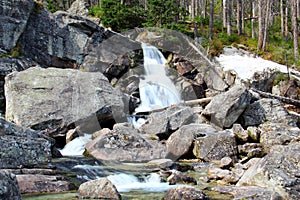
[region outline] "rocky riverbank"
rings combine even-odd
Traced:
[[[0,119],[0,199],[21,199],[22,194],[76,191],[79,198],[99,198],[120,199],[124,196],[118,190],[118,184],[113,182],[109,175],[122,172],[132,173],[138,177],[154,173],[161,178],[157,181],[171,185],[181,185],[164,191],[164,199],[210,199],[216,194],[228,194],[229,198],[240,199],[298,199],[300,192],[299,164],[300,158],[299,100],[300,92],[299,88],[300,82],[296,72],[290,76],[277,70],[267,70],[256,72],[248,79],[239,76],[238,72],[222,68],[221,64],[208,59],[203,50],[184,35],[173,31],[149,29],[138,29],[122,34],[106,29],[85,15],[84,8],[78,8],[79,0],[69,12],[60,11],[55,13],[50,13],[37,1],[4,1],[0,6],[0,31],[3,35],[0,40],[0,107],[2,115]],[[159,48],[167,59],[166,69],[181,97],[182,101],[164,108],[159,108],[143,112],[134,112],[141,102],[139,82],[144,79],[143,65],[144,61],[141,42],[147,42]],[[85,146],[84,156],[91,159],[78,158],[72,159],[63,158],[59,150],[69,142],[87,134],[91,135],[91,140]],[[131,163],[144,163],[136,171],[104,167],[106,162]],[[90,177],[80,167],[86,168],[91,165],[101,166],[102,173]],[[224,49],[224,54],[250,56],[245,52],[234,48]],[[137,124],[131,122],[138,119],[144,123]]]

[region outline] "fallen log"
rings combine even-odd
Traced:
[[[261,96],[263,97],[277,99],[284,103],[290,104],[295,106],[300,107],[300,101],[298,100],[296,100],[291,98],[280,96],[265,92],[263,92],[259,90],[253,88],[249,89],[252,90],[252,91],[257,93]]]

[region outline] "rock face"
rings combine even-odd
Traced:
[[[235,162],[237,159],[237,154],[236,141],[235,137],[233,133],[227,130],[223,131],[210,130],[205,132],[204,131],[203,135],[195,139],[194,145],[193,152],[196,157],[205,161],[220,160],[224,157],[229,157],[233,159]]]
[[[32,13],[29,19],[28,24],[21,41],[24,53],[26,56],[31,58],[43,65],[62,68],[77,68],[83,61],[86,49],[90,42],[95,42],[94,39],[103,41],[106,37],[104,28],[99,26],[86,18],[69,14],[69,13],[60,11],[53,14],[41,8],[36,8],[36,12]]]
[[[102,160],[114,160],[123,161],[142,162],[161,158],[165,158],[166,154],[166,147],[158,141],[149,139],[150,137],[139,132],[130,125],[122,124],[116,124],[111,132],[104,133],[99,136],[91,142],[87,144],[86,148],[87,152],[97,159]]]
[[[6,53],[11,51],[16,45],[27,24],[28,20],[29,17],[33,9],[34,5],[34,0],[23,1],[23,0],[14,1],[8,0],[2,0],[0,6],[0,22],[1,20],[0,29],[1,36],[0,39],[0,53]]]
[[[0,118],[0,168],[17,168],[21,166],[32,166],[40,164],[44,164],[48,162],[52,155],[51,151],[53,148],[54,143],[53,139],[51,139],[36,131],[30,129],[26,129],[5,121],[4,119]]]
[[[118,113],[122,112],[123,103],[119,94],[112,87],[104,76],[100,73],[96,73],[82,72],[77,70],[65,69],[66,70],[52,68],[44,69],[35,67],[24,71],[12,73],[6,77],[6,82],[5,86],[7,107],[6,110],[6,119],[22,126],[43,130],[47,129],[54,130],[75,123],[79,125],[84,122],[88,126],[97,126],[95,127],[90,127],[91,131],[99,130],[101,125],[107,121],[119,117]],[[84,131],[89,132],[89,130]]]
[[[98,179],[86,182],[80,185],[78,192],[79,198],[84,198],[103,199],[107,199],[120,200],[121,198],[121,196],[114,185],[106,178],[102,178]]]
[[[243,121],[243,125],[246,126],[255,126],[264,123],[265,121],[277,123],[296,124],[295,120],[290,116],[286,110],[281,104],[279,100],[271,99],[261,99],[249,105],[241,117]]]
[[[220,94],[214,97],[211,102],[207,105],[205,109],[203,110],[202,115],[206,118],[212,123],[222,128],[227,128],[231,126],[239,117],[249,104],[250,104],[251,96],[250,94],[245,87],[240,85],[236,85],[230,89],[226,92]]]
[[[298,141],[297,143],[293,143],[286,146],[281,145],[277,145],[272,147],[270,153],[248,169],[240,180],[237,184],[238,186],[247,185],[255,185],[263,187],[267,187],[277,192],[285,199],[298,199],[300,192],[300,184],[299,173],[300,169],[299,165],[300,155],[299,153],[300,149],[300,144]]]
[[[4,199],[2,200],[8,199],[15,200],[19,200],[23,199],[21,197],[19,186],[15,175],[5,171],[0,170],[0,186],[1,184],[0,193],[0,199]]]
[[[207,195],[202,192],[202,190],[196,188],[190,187],[178,187],[168,190],[167,192],[163,198],[163,200],[179,200],[177,199],[184,200],[207,200],[209,199]]]

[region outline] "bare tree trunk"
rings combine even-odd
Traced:
[[[242,33],[242,0],[237,0],[237,25],[238,35],[241,35]]]
[[[289,8],[288,4],[289,6],[289,0],[286,0],[285,11],[285,37],[287,41],[288,39],[288,34],[289,30],[288,27],[288,23],[289,19],[288,18],[289,10],[288,6]]]
[[[284,9],[283,0],[280,0],[280,9],[281,23],[281,34],[283,39],[284,37],[284,23],[285,25],[284,21],[285,23],[284,18]]]
[[[264,32],[264,15],[263,8],[264,10],[263,5],[265,0],[258,0],[258,16],[259,30],[258,41],[258,45],[257,50],[260,51],[263,49]]]
[[[265,0],[267,1],[266,4],[266,10],[264,20],[265,18],[264,22],[265,20],[264,25],[264,32],[263,41],[263,45],[262,47],[263,51],[266,51],[267,42],[268,38],[269,25],[270,21],[269,23],[270,17],[271,3],[270,1],[272,0]]]
[[[297,18],[300,18],[300,0],[297,0]]]
[[[251,4],[252,6],[252,12],[251,27],[251,37],[254,38],[255,38],[255,26],[254,28],[255,21],[254,16],[255,18],[256,12],[255,13],[256,9],[256,2],[254,1],[253,0]]]
[[[226,28],[227,24],[227,10],[228,0],[224,0],[222,1],[223,3],[223,28]]]
[[[227,26],[227,35],[231,35],[231,19],[232,11],[232,7],[231,5],[233,4],[229,3],[227,5],[227,15],[226,13],[227,20],[226,18]]]
[[[193,22],[195,18],[195,0],[191,0],[191,10],[190,17]]]
[[[298,31],[297,14],[297,3],[296,1],[298,0],[292,0],[291,3],[291,11],[292,16],[291,21],[292,19],[293,33],[294,50],[294,56],[295,60],[299,60],[299,56],[298,41]]]
[[[209,27],[209,39],[212,40],[213,36],[213,32],[214,16],[214,0],[210,0],[210,12]]]

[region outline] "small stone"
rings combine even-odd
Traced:
[[[239,124],[233,124],[232,130],[237,139],[243,142],[246,142],[248,139],[248,132],[244,130],[242,126]]]
[[[190,200],[194,199],[201,200],[207,200],[209,199],[207,195],[204,193],[203,193],[201,189],[190,187],[182,186],[184,187],[178,187],[169,189],[163,198],[163,200]]]
[[[260,131],[257,127],[251,126],[250,125],[247,129],[248,136],[252,139],[250,140],[253,140],[253,142],[259,142],[260,135]]]
[[[221,159],[220,166],[219,165],[220,168],[225,169],[226,167],[226,169],[232,166],[233,164],[233,160],[229,157],[225,157]]]

